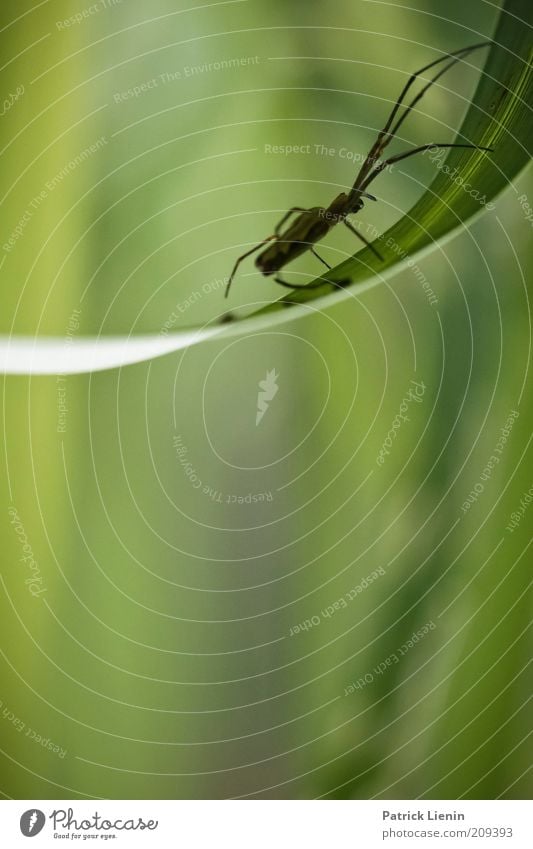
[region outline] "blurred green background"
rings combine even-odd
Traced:
[[[120,370],[72,377],[5,377],[3,383],[1,662],[1,791],[6,798],[372,798],[526,798],[531,794],[529,697],[531,518],[524,496],[531,488],[528,263],[529,222],[518,196],[533,194],[524,174],[469,228],[416,263],[438,299],[432,304],[413,270],[295,319]],[[492,36],[499,9],[481,1],[400,3],[249,0],[177,9],[169,1],[80,4],[3,0],[1,18],[3,116],[1,122],[1,334],[70,337],[88,334],[154,334],[208,321],[228,310],[222,286],[237,256],[267,235],[287,207],[326,204],[355,178],[353,155],[366,153],[408,74],[443,52]],[[405,124],[393,152],[436,139],[452,141],[474,90],[484,56],[477,54],[443,79]],[[364,221],[382,231],[408,211],[435,175],[435,164],[423,157],[408,160],[373,184],[380,203],[365,206]],[[276,284],[257,275],[250,259],[235,282],[229,309],[259,307],[282,294]],[[334,232],[320,252],[334,265],[358,249],[348,232]],[[256,426],[259,383],[275,368],[279,390]],[[409,408],[381,465],[376,459],[403,404]],[[274,145],[310,145],[310,153],[268,153]],[[294,266],[303,275],[319,273],[313,256]],[[424,386],[420,399],[404,401],[413,382]],[[485,471],[502,435],[497,464]],[[402,649],[416,630],[428,632]],[[333,607],[356,587],[353,600]]]

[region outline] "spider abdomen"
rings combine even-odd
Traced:
[[[267,276],[278,271],[287,264],[308,250],[310,246],[322,239],[336,222],[327,219],[325,209],[321,207],[315,207],[301,213],[285,231],[276,238],[256,259],[255,264],[262,274]]]

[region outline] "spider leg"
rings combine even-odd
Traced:
[[[264,244],[277,238],[275,234],[269,236],[264,239],[252,249],[246,252],[238,258],[234,266],[227,284],[225,292],[226,299],[228,296],[231,284],[241,262],[256,251],[260,249]]]
[[[488,152],[493,152],[493,148],[484,147],[472,144],[452,143],[432,143],[420,146],[409,151],[401,153],[382,161],[377,164],[373,170],[364,181],[363,186],[367,186],[383,169],[392,164],[407,158],[418,153],[433,149],[444,148],[461,148],[482,150]]]
[[[416,104],[436,81],[454,65],[473,51],[489,45],[491,41],[485,41],[461,49],[445,55],[421,68],[410,76],[403,88],[398,99],[395,103],[387,121],[370,150],[358,173],[352,189],[355,194],[361,188],[383,150],[390,142],[407,116]],[[405,108],[403,113],[393,126],[394,121],[409,90],[418,77],[426,71],[446,60],[450,61],[427,83],[423,87],[417,96]]]
[[[321,286],[326,282],[332,282],[321,278],[313,283],[297,284],[290,283],[284,280],[280,276],[275,276],[274,279],[276,283],[290,289],[312,289],[317,288]]]
[[[393,137],[409,113],[433,84],[453,66],[475,50],[487,46],[493,42],[485,41],[458,50],[452,53],[447,54],[439,59],[432,62],[413,74],[408,81],[387,122],[381,134]],[[404,113],[397,121],[391,130],[391,126],[398,111],[408,90],[415,80],[419,76],[426,71],[447,59],[451,60],[429,80],[406,108]]]
[[[325,266],[330,270],[331,270],[331,266],[323,259],[313,247],[310,247],[310,250],[313,255]]]
[[[345,219],[343,223],[344,223],[347,228],[363,242],[366,246],[370,248],[377,258],[383,261],[383,257],[381,255],[369,240],[365,237],[354,227]]]
[[[320,287],[325,282],[331,282],[324,279],[326,278],[321,278],[313,283],[297,284],[292,284],[278,276],[274,277],[274,279],[277,283],[287,288],[294,289],[308,288],[309,289]],[[312,245],[309,245],[310,252],[326,266],[331,271],[331,266],[319,255]]]

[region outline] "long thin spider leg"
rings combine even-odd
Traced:
[[[281,277],[277,276],[273,279],[278,284],[290,289],[312,289],[317,288],[321,286],[326,282],[332,283],[332,281],[328,281],[322,278],[312,283],[298,284],[294,283],[290,283],[284,280]]]
[[[369,172],[374,166],[384,147],[389,143],[397,129],[408,113],[438,77],[452,66],[457,61],[464,58],[472,51],[491,44],[491,41],[485,41],[461,49],[445,55],[421,68],[410,76],[403,88],[393,108],[385,125],[378,135],[359,171],[353,185],[352,193],[356,193],[365,182]],[[394,131],[391,131],[391,127],[407,93],[417,78],[426,71],[440,63],[453,58],[457,57],[452,63],[448,62],[447,67],[425,86],[422,92],[411,104],[395,126]]]
[[[313,247],[310,247],[310,250],[317,259],[325,266],[330,270],[331,270],[331,266],[323,259]]]
[[[324,277],[313,283],[295,284],[290,283],[284,280],[281,277],[277,276],[273,278],[277,283],[287,288],[295,289],[306,288],[312,289],[323,285],[323,282],[331,282],[329,281],[324,281]],[[331,267],[316,251],[313,246],[309,245],[310,252],[318,259],[331,271]]]
[[[493,148],[484,147],[472,144],[452,143],[432,143],[416,147],[409,151],[401,153],[382,161],[378,163],[365,181],[362,187],[366,187],[383,169],[392,164],[407,158],[418,153],[432,149],[445,148],[462,148],[482,150],[488,152],[493,152]]]
[[[285,223],[293,213],[298,212],[303,212],[307,211],[307,209],[296,206],[288,210],[281,219],[276,226],[274,230],[275,235],[278,236],[280,235],[280,231]]]
[[[457,62],[466,57],[469,53],[493,43],[490,41],[484,41],[449,53],[430,63],[413,73],[405,85],[393,109],[385,126],[379,135],[382,136],[389,135],[390,128],[403,101],[410,87],[421,74],[440,63],[453,58],[451,62],[431,80],[417,99],[418,100],[427,89],[444,73]],[[392,136],[395,131],[391,131]]]
[[[299,284],[294,284],[284,280],[277,275],[274,279],[277,283],[287,288],[294,289],[299,289],[304,288],[311,289],[319,287],[325,282],[331,282],[321,278],[313,283]],[[348,222],[344,220],[345,225],[369,247],[381,261],[383,259],[381,256],[368,240],[363,236]],[[331,271],[331,266],[324,260],[312,246],[310,246],[310,251]],[[341,284],[333,284],[337,286]]]
[[[474,48],[472,48],[467,51],[454,58],[423,86],[421,90],[405,108],[405,110],[388,133],[388,137],[386,141],[382,146],[382,150],[396,134],[401,125],[415,106],[429,89],[433,85],[451,68],[460,61],[462,61]]]
[[[253,248],[242,255],[238,258],[234,266],[226,287],[225,293],[225,297],[228,297],[231,284],[239,266],[241,262],[256,251],[260,249],[264,244],[277,238],[278,237],[274,234],[267,237],[258,244]]]
[[[370,248],[377,258],[383,261],[383,257],[381,255],[369,240],[365,237],[354,227],[346,220],[342,223],[344,223],[347,228],[363,242],[366,246]]]

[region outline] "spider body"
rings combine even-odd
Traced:
[[[263,251],[259,254],[255,261],[256,266],[264,276],[272,275],[302,254],[312,249],[312,246],[328,235],[331,229],[339,223],[344,222],[348,215],[360,211],[363,207],[363,201],[359,194],[357,198],[353,198],[348,194],[343,192],[336,197],[328,207],[314,207],[303,210],[296,208],[291,209],[277,226],[275,232],[275,240]],[[285,230],[281,230],[286,220],[296,212],[300,213]],[[372,196],[364,193],[365,196],[375,200]]]
[[[262,252],[258,256],[255,261],[256,267],[266,276],[273,274],[308,250],[309,244],[313,244],[321,240],[330,231],[330,225],[321,214],[325,211],[320,207],[314,207],[300,213],[284,231],[279,233],[276,241],[272,243]]]

